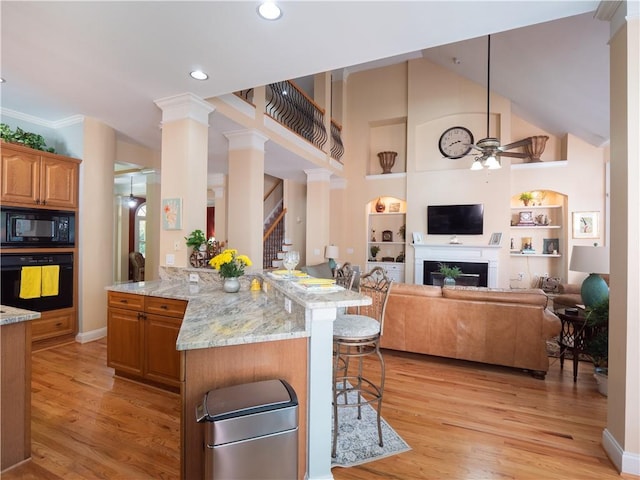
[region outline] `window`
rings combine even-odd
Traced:
[[[135,218],[134,245],[135,251],[139,252],[146,257],[146,203],[142,203],[136,210]]]

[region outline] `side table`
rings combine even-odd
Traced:
[[[561,331],[559,335],[558,342],[560,349],[560,368],[563,369],[564,357],[567,349],[570,349],[573,359],[573,377],[575,383],[577,380],[579,355],[585,352],[586,341],[590,330],[586,325],[586,321],[583,310],[579,309],[577,314],[567,314],[563,308],[555,312],[561,321]]]

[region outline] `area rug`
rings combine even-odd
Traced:
[[[336,453],[336,458],[332,458],[332,466],[350,467],[377,460],[411,450],[409,446],[382,417],[383,448],[378,445],[378,434],[375,409],[369,405],[365,405],[362,409],[362,418],[357,420],[357,408],[340,408],[338,412],[339,418],[339,426]],[[349,392],[349,402],[354,404],[356,392]]]

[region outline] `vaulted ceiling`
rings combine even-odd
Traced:
[[[282,1],[283,17],[277,21],[265,21],[256,14],[257,1],[230,2],[32,2],[3,0],[1,4],[1,77],[6,80],[0,87],[2,114],[55,126],[76,115],[93,116],[114,128],[119,135],[159,151],[161,113],[153,100],[187,92],[206,98],[285,79],[299,78],[325,71],[348,76],[349,72],[423,56],[481,84],[486,84],[486,35],[492,33],[492,90],[512,100],[514,113],[554,134],[572,133],[599,147],[609,140],[608,24],[593,18],[598,1],[417,1],[407,2],[385,1]],[[211,78],[204,82],[191,79],[188,74],[197,67],[207,72]],[[226,127],[212,120],[212,131]]]

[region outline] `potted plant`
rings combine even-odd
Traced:
[[[370,247],[370,251],[372,260],[375,261],[376,259],[376,257],[380,250],[380,247],[376,245],[374,245]]]
[[[239,255],[237,249],[226,249],[211,259],[209,263],[212,267],[219,271],[220,277],[224,278],[223,286],[223,290],[228,293],[235,293],[239,291],[240,285],[238,278],[244,274],[245,267],[252,266],[252,262],[248,256],[244,255]]]
[[[608,335],[609,313],[609,299],[607,298],[601,302],[586,309],[585,328],[588,329],[585,336],[585,352],[591,357],[594,368],[594,377],[598,385],[599,392],[606,396],[607,392],[608,368]]]
[[[445,286],[448,285],[455,286],[455,279],[460,276],[462,272],[458,266],[451,267],[447,264],[439,263],[439,273],[443,275],[444,279],[443,283]]]
[[[10,143],[14,143],[24,145],[31,148],[51,153],[55,153],[55,148],[46,148],[46,143],[44,137],[38,134],[24,131],[18,126],[14,132],[7,124],[2,123],[0,126],[0,138]]]
[[[524,206],[528,206],[530,201],[533,200],[534,197],[532,193],[530,192],[524,192],[520,194],[519,199],[519,200],[523,201],[524,205]]]
[[[192,247],[194,252],[196,252],[200,250],[202,246],[207,244],[207,238],[202,230],[197,229],[192,231],[189,237],[185,237],[186,245]]]

